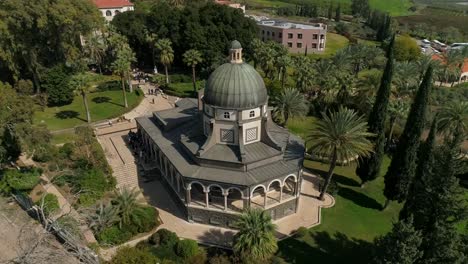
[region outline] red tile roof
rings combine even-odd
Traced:
[[[468,58],[465,58],[463,65],[461,69],[462,74],[463,73],[468,72]],[[440,63],[445,63],[444,59],[441,55],[435,54],[434,54],[431,56],[433,60],[438,60],[442,62]]]
[[[93,1],[98,8],[117,8],[127,6],[133,6],[133,2],[132,4],[129,0],[93,0]]]

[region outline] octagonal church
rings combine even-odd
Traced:
[[[297,212],[302,176],[302,167],[304,155],[304,142],[298,137],[291,134],[285,129],[278,126],[272,121],[265,85],[260,75],[252,66],[243,62],[241,44],[237,41],[232,41],[228,62],[218,67],[207,80],[205,88],[199,91],[198,99],[182,99],[176,102],[176,108],[156,112],[150,117],[137,117],[138,136],[142,142],[143,156],[159,170],[158,174],[185,214],[188,221],[231,228],[245,208],[262,208],[270,213],[273,221]]]

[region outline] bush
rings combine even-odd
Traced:
[[[157,232],[154,233],[149,237],[148,242],[153,245],[158,246],[160,245],[160,234]]]
[[[232,263],[229,257],[224,254],[222,255],[217,255],[213,257],[210,258],[208,263],[211,264],[230,264]]]
[[[188,264],[206,264],[207,260],[207,256],[205,251],[201,249],[199,249],[197,254],[190,257],[185,260],[185,263]]]
[[[46,70],[41,79],[41,87],[46,91],[48,96],[47,99],[49,105],[64,105],[69,104],[73,101],[74,97],[74,88],[70,84],[71,70],[64,65],[58,65]]]
[[[46,195],[36,202],[37,205],[42,206],[43,206],[44,213],[47,215],[49,215],[57,211],[60,207],[59,205],[57,196],[51,193],[47,193]]]
[[[305,227],[302,226],[298,228],[296,234],[297,237],[302,238],[308,235],[309,234],[309,230]]]
[[[196,241],[189,239],[185,239],[183,240],[179,240],[176,245],[175,250],[176,254],[180,257],[184,258],[185,259],[195,256],[199,251],[198,245]]]
[[[29,80],[25,80],[21,79],[15,84],[15,88],[18,93],[26,95],[30,95],[34,94],[34,87],[32,81],[28,79]]]
[[[41,170],[37,169],[26,168],[19,170],[16,169],[6,170],[1,178],[0,182],[2,182],[2,192],[7,195],[12,190],[25,191],[33,189],[39,182],[39,178],[42,172]]]
[[[132,235],[129,231],[117,228],[119,227],[117,226],[114,226],[103,229],[96,237],[99,242],[100,243],[106,245],[117,245],[125,242],[129,240],[132,236]]]
[[[160,240],[160,245],[167,246],[174,246],[179,240],[179,239],[176,233],[173,232],[163,228],[164,229],[160,229],[156,232],[159,234]]]
[[[77,177],[77,186],[73,187],[76,188],[81,189],[85,191],[79,196],[79,202],[81,205],[88,206],[92,205],[103,196],[104,192],[112,189],[113,185],[109,181],[107,176],[100,170],[94,169],[89,170],[85,172]]]
[[[115,80],[113,81],[109,81],[101,83],[97,86],[97,90],[100,91],[105,91],[120,90],[122,89],[122,85],[120,80]],[[125,89],[128,90],[129,90],[128,84],[125,81]]]
[[[47,162],[52,160],[57,152],[56,148],[53,146],[49,144],[42,144],[36,147],[33,157],[32,158],[32,159],[37,162]]]
[[[147,264],[158,264],[160,263],[159,259],[150,252],[149,249],[123,247],[118,250],[116,254],[110,262],[110,264],[138,264],[142,263]]]
[[[136,227],[137,227],[138,232],[147,232],[159,225],[158,216],[158,212],[155,208],[151,207],[140,207],[136,209],[135,209],[131,216],[132,224]]]
[[[287,262],[282,258],[277,256],[273,256],[270,261],[271,263],[272,264],[286,264],[289,262]]]
[[[188,75],[182,74],[172,74],[174,75],[170,75],[170,81],[173,83],[181,83],[192,82],[192,77]]]

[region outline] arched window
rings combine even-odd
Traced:
[[[250,111],[249,116],[250,118],[255,117],[255,111]]]
[[[230,113],[228,112],[224,112],[224,118],[226,119],[230,119]]]
[[[109,10],[106,11],[106,16],[112,16],[112,12]]]

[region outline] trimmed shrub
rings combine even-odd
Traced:
[[[179,240],[179,239],[176,233],[173,232],[163,228],[161,229],[160,229],[156,232],[159,234],[160,240],[160,245],[167,246],[174,246]]]
[[[110,264],[138,264],[142,263],[147,264],[157,264],[161,263],[158,258],[149,251],[149,249],[141,248],[137,248],[123,247],[118,250],[116,254],[110,262]]]
[[[160,234],[157,232],[154,233],[149,237],[148,242],[153,245],[158,246],[160,245]]]
[[[192,82],[192,77],[188,75],[182,74],[172,74],[174,75],[170,75],[170,81],[173,83],[185,83]]]
[[[117,245],[127,241],[132,237],[132,234],[126,230],[122,230],[117,227],[119,226],[111,226],[113,227],[106,228],[101,231],[96,237],[100,244],[109,245]]]
[[[4,185],[3,191],[7,191],[11,189],[21,191],[25,191],[33,189],[39,182],[39,177],[42,172],[38,169],[34,169],[26,168],[27,169],[15,170],[17,169],[6,170],[3,175],[0,181],[3,182],[3,187]]]
[[[178,256],[183,258],[186,259],[195,256],[199,251],[198,245],[196,241],[189,239],[185,239],[183,240],[179,240],[176,245],[175,247],[175,251]]]
[[[133,225],[138,228],[137,229],[139,233],[147,232],[159,225],[158,216],[158,212],[155,208],[151,207],[137,207],[133,212],[131,216],[131,220]]]

